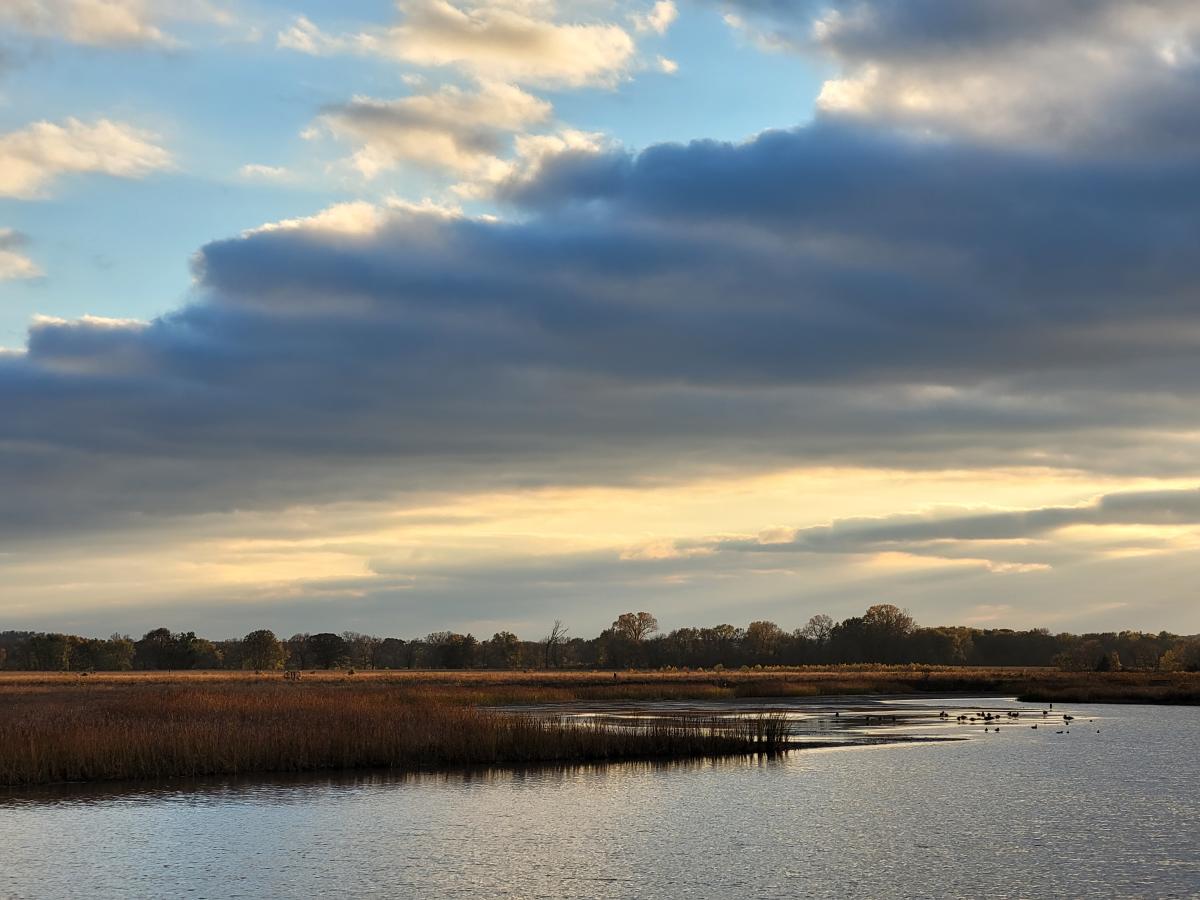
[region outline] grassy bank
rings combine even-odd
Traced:
[[[129,678],[82,684],[4,684],[0,691],[0,783],[8,786],[59,782],[305,771],[370,767],[427,768],[464,765],[718,756],[779,751],[786,741],[780,722],[768,718],[719,725],[695,720],[617,729],[555,720],[489,713],[428,690],[399,690],[384,681],[315,680],[303,685],[278,681],[181,678],[167,682]]]

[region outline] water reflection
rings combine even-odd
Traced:
[[[1071,731],[1002,722],[1000,733],[945,724],[937,704],[923,701],[910,728],[930,734],[963,733],[969,740],[931,745],[895,745],[794,753],[783,758],[463,770],[435,773],[362,773],[170,782],[152,786],[65,787],[8,794],[0,804],[0,897],[290,897],[332,894],[345,897],[584,897],[591,898],[980,896],[1196,896],[1200,888],[1200,754],[1200,709],[1074,706]],[[1016,710],[1020,704],[947,700],[947,714],[963,708]]]

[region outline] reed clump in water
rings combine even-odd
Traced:
[[[495,713],[444,699],[429,691],[406,691],[384,684],[251,682],[138,684],[132,683],[52,688],[7,693],[0,708],[0,784],[8,785],[373,767],[430,768],[461,765],[593,761],[642,758],[690,758],[778,752],[788,745],[785,724],[754,719],[705,726],[698,721],[653,721],[630,728],[613,728],[597,723]]]

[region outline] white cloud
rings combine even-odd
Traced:
[[[660,35],[665,34],[670,27],[678,17],[678,9],[673,0],[658,0],[648,12],[640,14],[633,14],[630,18],[636,30],[640,32],[653,32]]]
[[[261,225],[243,232],[243,236],[277,232],[299,231],[325,236],[366,237],[375,235],[390,224],[405,220],[411,221],[424,216],[429,221],[445,221],[465,218],[461,207],[436,202],[428,197],[416,202],[396,197],[390,197],[378,204],[367,201],[355,201],[335,204],[311,216],[286,219]],[[481,220],[491,220],[485,215]]]
[[[325,34],[306,16],[301,15],[297,17],[289,27],[277,34],[276,47],[318,56],[332,55],[350,52],[363,52],[369,49],[369,44],[364,44],[353,36],[338,37]]]
[[[19,250],[28,242],[26,236],[10,228],[0,228],[0,281],[38,278],[43,274],[37,265]]]
[[[181,41],[161,28],[164,20],[199,22],[224,27],[235,25],[235,17],[224,7],[202,0],[5,0],[0,5],[0,23],[34,36],[59,38],[75,44],[112,47],[137,46],[176,47]]]
[[[674,74],[678,72],[679,66],[677,62],[669,58],[662,56],[658,56],[656,61],[660,71],[666,74]]]
[[[31,329],[43,327],[76,327],[114,331],[141,331],[148,327],[149,323],[143,320],[132,318],[111,317],[86,314],[75,319],[68,319],[60,317],[39,314],[32,317]]]
[[[319,121],[335,137],[358,145],[351,164],[367,179],[407,161],[431,169],[449,171],[460,177],[493,181],[507,173],[507,164],[502,157],[506,147],[506,136],[548,119],[553,109],[549,103],[508,84],[486,82],[473,92],[449,85],[427,94],[415,94],[391,101],[359,97],[346,104],[329,109]]]
[[[288,29],[279,33],[277,43],[281,47],[318,55],[353,53],[381,55],[423,67],[455,67],[483,79],[527,84],[560,85],[610,84],[619,78],[631,63],[635,47],[632,37],[619,25],[562,23],[544,16],[549,11],[524,4],[491,3],[475,7],[454,5],[446,0],[415,0],[399,5],[404,19],[396,26],[337,36],[325,34],[309,19],[299,16]]]
[[[281,181],[286,180],[292,176],[288,168],[259,164],[246,164],[239,168],[238,173],[239,177],[252,180]]]
[[[102,119],[90,124],[71,118],[61,125],[45,121],[34,123],[21,130],[0,135],[0,196],[29,199],[41,196],[56,178],[66,174],[97,173],[126,178],[141,178],[153,172],[168,169],[172,166],[171,153],[154,143],[157,136],[126,124]]]
[[[299,231],[320,232],[332,235],[363,236],[374,234],[388,221],[387,211],[367,201],[355,201],[333,205],[312,216],[288,219],[266,224],[245,232],[246,236],[279,231]]]

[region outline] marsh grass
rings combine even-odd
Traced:
[[[43,686],[8,692],[0,709],[0,783],[8,786],[64,782],[382,767],[412,769],[467,765],[576,762],[647,758],[692,758],[778,752],[786,747],[786,727],[780,722],[752,719],[736,722],[705,720],[654,721],[632,728],[612,728],[596,723],[488,712],[427,690],[405,691],[385,683],[328,681],[294,685],[278,681],[139,683],[134,679],[122,684]]]
[[[1030,701],[1200,703],[1200,675],[1193,673],[1068,673],[1055,670],[860,666],[817,669],[772,669],[726,672],[572,672],[388,671],[305,673],[299,682],[287,682],[279,672],[159,672],[82,674],[0,673],[0,785],[379,767],[410,769],[468,765],[586,762],[646,758],[697,758],[775,751],[787,748],[786,726],[771,718],[736,720],[654,719],[634,727],[612,728],[601,723],[489,711],[480,707],[523,706],[572,702],[702,700],[878,694],[1007,695]]]

